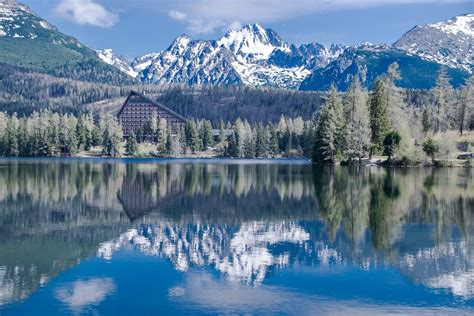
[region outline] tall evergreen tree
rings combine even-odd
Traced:
[[[262,123],[258,123],[256,126],[256,139],[255,156],[258,157],[266,157],[268,153],[268,137],[266,128],[264,127]]]
[[[390,132],[391,128],[391,121],[389,112],[388,107],[388,101],[386,88],[384,82],[384,78],[378,78],[374,85],[374,89],[370,97],[370,106],[369,110],[370,118],[371,140],[372,144],[377,152],[381,152],[383,146],[383,142],[386,135]]]
[[[136,155],[138,151],[138,143],[135,134],[132,132],[128,137],[126,140],[125,149],[125,151],[126,155],[132,157]]]
[[[202,147],[202,142],[199,136],[199,133],[197,127],[196,121],[193,119],[189,119],[185,125],[185,129],[186,147],[190,148],[193,152],[201,151]]]
[[[238,144],[239,142],[238,137],[239,137],[237,133],[235,127],[234,129],[230,135],[229,134],[228,139],[227,143],[228,143],[226,150],[226,156],[231,157],[235,157],[235,158],[239,157],[239,151]]]
[[[269,150],[272,156],[277,156],[280,152],[279,146],[279,142],[278,133],[275,127],[271,122],[268,126],[269,140]]]
[[[339,155],[342,151],[344,145],[341,130],[343,129],[342,102],[336,90],[333,88],[320,113],[318,123],[316,128],[314,145],[313,150],[313,160],[315,163],[328,164],[333,164],[337,163],[340,157]]]
[[[314,143],[314,130],[312,122],[308,121],[309,122],[305,122],[304,128],[302,136],[302,151],[304,156],[308,158],[311,158],[312,151]]]
[[[202,146],[205,151],[208,147],[214,146],[213,145],[213,141],[212,126],[211,122],[207,120],[203,120],[201,123],[199,134],[202,142]]]

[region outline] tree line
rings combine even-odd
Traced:
[[[55,113],[48,110],[33,113],[27,117],[19,117],[0,112],[0,156],[11,157],[49,157],[70,156],[96,149],[95,152],[104,156],[117,157],[124,155],[130,157],[144,155],[139,150],[142,145],[148,148],[152,147],[151,155],[158,157],[174,157],[206,153],[219,156],[245,158],[287,156],[310,156],[313,136],[313,124],[298,117],[294,119],[282,116],[278,124],[250,123],[246,120],[237,119],[234,123],[221,121],[217,127],[208,120],[189,119],[183,128],[174,133],[165,119],[159,119],[155,116],[136,134],[132,134],[124,140],[122,127],[116,117],[109,114],[103,114],[96,118],[90,113],[80,115]]]

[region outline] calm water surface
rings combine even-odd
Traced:
[[[337,168],[317,169],[302,162],[206,161],[0,160],[0,315],[109,314],[113,315],[194,314],[360,314],[398,313],[405,314],[474,314],[474,173],[466,169],[430,169],[388,170],[377,168]]]

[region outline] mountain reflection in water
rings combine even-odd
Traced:
[[[237,290],[230,284],[240,283],[238,293],[243,297],[253,291],[261,291],[291,271],[311,271],[326,276],[342,271],[365,271],[394,270],[415,286],[423,286],[433,301],[443,296],[441,306],[454,307],[458,305],[471,308],[474,304],[474,179],[471,169],[438,169],[388,170],[376,168],[330,168],[318,169],[306,164],[296,163],[254,164],[250,162],[214,161],[141,163],[100,161],[1,160],[0,166],[0,311],[26,300],[40,289],[45,288],[60,275],[92,259],[110,262],[123,255],[161,258],[171,263],[176,271],[195,281],[228,291]],[[74,313],[88,311],[89,305],[98,306],[121,290],[112,277],[80,278],[54,288],[55,299]],[[178,299],[185,294],[189,283],[168,288],[169,299]],[[301,286],[294,292],[302,294],[309,289]],[[216,273],[221,276],[217,281],[210,277]],[[368,294],[364,301],[375,300]],[[347,297],[352,302],[357,297]],[[390,304],[405,304],[395,301]]]

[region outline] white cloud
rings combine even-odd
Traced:
[[[216,28],[224,26],[226,24],[222,20],[215,18],[205,18],[188,14],[181,11],[175,10],[171,10],[168,12],[168,16],[177,21],[183,22],[186,24],[186,28],[190,33],[195,34],[206,34],[212,32]]]
[[[119,21],[119,15],[109,11],[100,4],[97,3],[92,0],[62,0],[55,9],[55,13],[62,17],[82,25],[90,25],[102,27],[111,27]]]
[[[188,30],[193,33],[209,33],[220,27],[229,26],[234,27],[241,23],[249,23],[258,22],[262,23],[286,20],[299,17],[331,10],[345,10],[370,7],[377,7],[391,5],[430,4],[468,3],[473,0],[296,0],[292,1],[284,0],[196,0],[192,1],[184,0],[176,0],[171,3],[161,0],[143,0],[149,5],[157,5],[169,7],[168,15],[175,20],[185,23]]]
[[[228,29],[233,30],[237,30],[241,28],[242,28],[242,23],[239,21],[236,20],[234,21],[230,24]]]
[[[172,10],[168,12],[168,15],[172,18],[179,21],[185,21],[187,17],[187,14],[183,12],[174,10]]]

